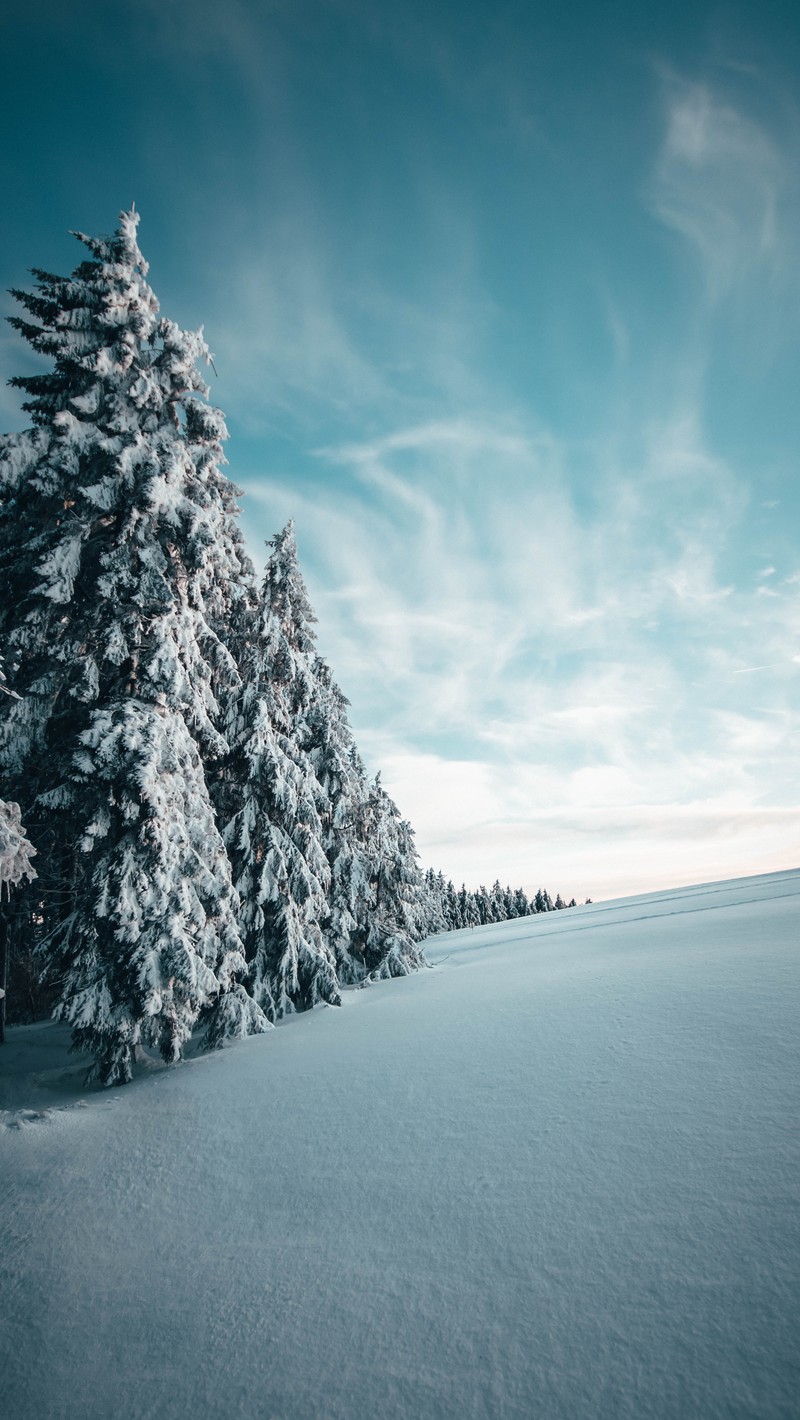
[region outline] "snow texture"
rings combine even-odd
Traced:
[[[28,841],[22,824],[19,806],[0,799],[0,898],[4,884],[15,884],[26,878],[31,879],[36,877],[36,872],[30,859],[36,854]]]
[[[589,906],[437,937],[425,948],[436,969],[344,994],[345,1008],[293,1015],[270,1032],[170,1071],[157,1062],[125,1090],[85,1093],[62,1026],[16,1027],[0,1057],[6,1128],[0,1130],[3,1404],[14,1420],[185,1420],[188,1416],[339,1420],[478,1420],[736,1420],[798,1416],[799,1214],[798,1056],[800,871]]]

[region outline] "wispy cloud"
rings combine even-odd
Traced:
[[[745,525],[749,499],[741,480],[705,445],[696,411],[684,408],[646,430],[633,463],[620,461],[613,444],[598,440],[592,455],[595,503],[590,517],[583,509],[574,463],[588,454],[543,430],[460,418],[408,425],[379,438],[323,448],[317,460],[338,473],[333,483],[320,476],[304,486],[252,489],[266,507],[277,496],[296,514],[301,551],[320,617],[320,640],[350,696],[361,741],[418,829],[424,857],[466,875],[493,876],[492,862],[514,862],[528,886],[535,861],[549,867],[548,882],[595,895],[605,870],[621,885],[626,856],[654,855],[667,851],[672,881],[726,872],[719,837],[729,802],[728,867],[736,834],[746,872],[746,848],[767,855],[792,804],[784,776],[790,734],[800,731],[800,717],[786,704],[779,715],[758,712],[738,670],[764,660],[765,646],[790,648],[773,674],[797,676],[793,630],[798,598],[758,599],[754,588],[731,583],[722,573],[727,545]],[[764,794],[782,809],[777,818],[765,816]],[[594,846],[583,857],[568,834]],[[609,837],[598,859],[603,822]],[[721,648],[737,645],[739,660]]]
[[[793,195],[792,170],[781,143],[760,123],[710,82],[689,81],[671,72],[663,75],[666,126],[664,140],[649,190],[653,210],[663,222],[684,237],[699,258],[708,297],[713,302],[727,295],[742,281],[753,278],[774,281],[783,275],[796,252],[796,239],[787,226],[784,204]]]

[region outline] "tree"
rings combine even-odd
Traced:
[[[20,808],[17,804],[0,800],[0,919],[0,1002],[0,1044],[5,1042],[6,999],[8,983],[9,943],[8,921],[2,911],[3,886],[9,893],[11,885],[16,885],[26,878],[30,880],[37,877],[31,859],[35,852],[28,840],[21,822]],[[0,680],[4,679],[0,669]]]
[[[458,895],[459,903],[459,912],[462,927],[475,927],[481,924],[475,895],[463,885]]]
[[[224,833],[242,906],[241,925],[252,996],[270,1019],[323,1002],[341,1004],[335,957],[322,931],[329,914],[330,867],[323,844],[319,806],[324,797],[310,753],[312,715],[316,700],[313,614],[299,569],[292,522],[271,540],[259,609],[253,620],[240,691],[230,697],[227,724],[232,756],[225,771],[234,795]]]
[[[154,1045],[168,1064],[176,1062],[198,1019],[206,1022],[208,1043],[266,1028],[263,1015],[238,981],[245,968],[237,922],[239,906],[207,793],[199,752],[181,715],[168,706],[133,697],[96,712],[76,759],[79,779],[87,786],[86,805],[92,807],[81,846],[92,866],[74,909],[58,936],[59,954],[67,979],[57,1012],[72,1025],[74,1045],[95,1055],[97,1077],[106,1085],[129,1081],[139,1041]]]
[[[522,917],[526,916],[530,914],[530,905],[524,890],[520,887],[514,892],[514,900],[517,916]]]
[[[425,929],[425,935],[433,935],[447,930],[447,921],[445,913],[445,887],[443,875],[428,867],[424,875],[423,891],[424,897]]]
[[[395,803],[383,788],[378,774],[370,785],[358,819],[357,841],[363,879],[370,890],[362,903],[353,939],[352,952],[360,973],[372,980],[405,975],[426,965],[425,957],[417,944],[427,931],[423,886],[411,825],[402,819]]]
[[[58,1012],[72,1024],[75,1046],[91,1050],[104,1083],[126,1081],[140,1040],[151,1041],[173,1060],[199,1017],[205,1018],[211,1042],[264,1024],[235,983],[244,966],[236,923],[238,905],[210,804],[204,768],[227,750],[218,726],[217,692],[238,675],[223,632],[235,604],[246,599],[249,571],[233,521],[234,493],[221,472],[224,417],[204,402],[208,392],[196,363],[210,358],[203,338],[161,317],[136,238],[138,214],[122,213],[114,236],[97,239],[77,234],[91,254],[67,279],[36,270],[37,291],[15,293],[27,315],[12,322],[39,353],[53,358],[52,371],[11,381],[25,391],[34,428],[1,443],[0,472],[7,493],[0,529],[0,571],[12,589],[4,624],[17,699],[6,711],[0,731],[0,763],[20,791],[49,878],[59,885],[46,925],[53,963],[62,983]]]
[[[458,930],[465,925],[461,915],[460,897],[451,879],[447,882],[445,904],[448,930]]]
[[[504,891],[500,883],[499,879],[496,879],[491,890],[492,912],[492,920],[497,922],[505,920],[506,916],[506,904]]]

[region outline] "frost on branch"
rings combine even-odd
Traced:
[[[19,805],[0,800],[0,893],[3,885],[13,885],[18,883],[24,878],[32,879],[36,877],[36,872],[31,862],[36,850],[30,845],[21,822],[21,814]]]

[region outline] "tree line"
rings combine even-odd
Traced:
[[[91,1053],[95,1078],[108,1085],[127,1082],[144,1047],[174,1062],[198,1027],[209,1046],[264,1030],[287,1013],[341,1001],[341,987],[407,973],[426,964],[419,943],[431,933],[564,906],[540,891],[530,903],[521,889],[457,890],[438,873],[421,871],[410,825],[359,755],[347,713],[348,702],[316,647],[313,613],[300,570],[292,523],[271,539],[264,576],[258,580],[237,523],[238,492],[222,471],[227,431],[198,367],[211,359],[201,332],[186,332],[161,315],[137,241],[138,214],[130,210],[110,238],[78,237],[89,253],[66,279],[34,268],[35,290],[13,292],[25,313],[10,322],[52,368],[11,380],[23,393],[32,428],[0,439],[0,571],[5,593],[0,622],[5,668],[0,673],[0,882],[17,886],[1,907],[3,989],[9,963],[33,1010],[43,1001],[71,1026],[73,1046]]]

